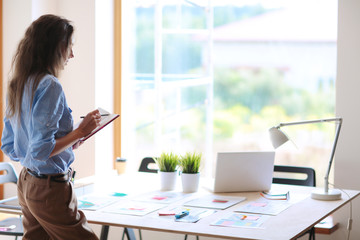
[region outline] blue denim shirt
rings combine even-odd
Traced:
[[[64,136],[73,130],[73,120],[70,109],[67,104],[62,87],[57,78],[51,75],[46,75],[40,82],[35,92],[31,108],[30,109],[31,95],[31,84],[26,85],[23,96],[20,119],[16,116],[9,119],[5,116],[4,121],[4,127],[1,140],[2,142],[1,150],[14,161],[20,161],[21,165],[34,171],[40,174],[53,174],[66,172],[74,160],[74,154],[71,146],[62,152],[50,158],[50,155],[55,146],[56,139]]]

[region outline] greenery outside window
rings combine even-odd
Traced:
[[[295,0],[273,6],[267,1],[189,1],[185,0],[171,1],[138,1],[123,4],[123,18],[128,26],[123,30],[123,45],[127,48],[123,58],[127,68],[123,67],[122,88],[123,104],[122,151],[136,168],[143,157],[159,155],[163,151],[170,150],[179,153],[190,151],[203,152],[206,176],[212,174],[217,152],[226,151],[254,151],[271,149],[267,129],[280,122],[333,117],[335,113],[335,98],[337,15],[337,4],[336,0],[326,1],[301,1]],[[290,144],[277,151],[275,164],[310,166],[315,168],[320,179],[325,171],[323,167],[330,154],[334,125],[319,125],[293,127],[287,131],[295,141],[298,148]]]

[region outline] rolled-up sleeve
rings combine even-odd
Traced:
[[[64,108],[64,99],[65,99],[61,85],[56,81],[49,79],[50,80],[42,81],[35,94],[31,113],[32,117],[31,118],[30,137],[31,141],[29,144],[27,154],[31,154],[30,158],[41,161],[46,161],[49,157],[55,146],[56,141],[55,139],[55,135],[59,128],[59,120],[61,119]]]

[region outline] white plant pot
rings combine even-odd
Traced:
[[[160,171],[158,172],[160,175],[160,189],[163,191],[170,191],[175,189],[178,172],[177,171],[173,172],[164,172]]]
[[[196,192],[198,189],[200,177],[200,173],[182,173],[181,175],[183,191],[184,192],[190,193],[191,192]]]

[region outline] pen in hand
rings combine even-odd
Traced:
[[[101,116],[109,116],[109,114],[101,114]],[[80,118],[85,118],[85,116],[80,116]]]

